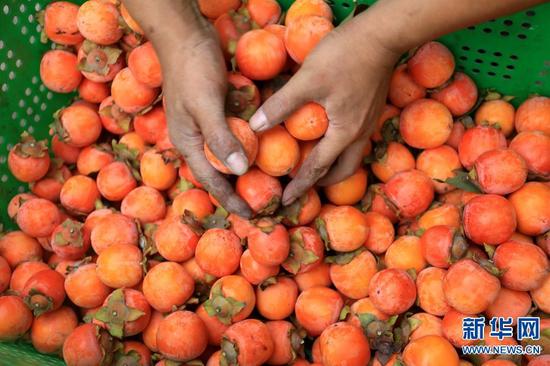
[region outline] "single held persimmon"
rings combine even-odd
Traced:
[[[453,125],[453,121],[451,113],[445,105],[433,99],[419,99],[406,106],[401,113],[399,124],[399,129],[402,137],[405,142],[412,147],[421,149],[434,148],[444,144],[450,136]]]
[[[144,278],[142,288],[146,299],[155,310],[165,313],[184,304],[190,298],[193,293],[195,286],[194,280],[179,263],[171,262],[162,262],[150,269]]]
[[[194,313],[189,311],[175,311],[160,321],[157,333],[157,346],[160,353],[166,357],[176,361],[188,361],[197,358],[203,353],[207,346],[208,340],[205,326],[201,319]]]
[[[247,122],[239,118],[233,117],[229,117],[227,120],[228,127],[233,134],[241,144],[245,152],[250,167],[253,164],[256,158],[258,151],[258,139],[249,126]],[[225,174],[229,174],[232,172],[221,162],[218,159],[205,142],[204,149],[206,157],[211,164],[218,170]]]
[[[512,149],[505,148],[488,151],[480,155],[475,162],[474,166],[475,172],[475,180],[484,193],[504,195],[514,192],[523,186],[527,179],[528,172],[526,163],[522,157]]]
[[[291,136],[283,126],[275,126],[259,135],[259,142],[258,153],[256,159],[256,165],[265,173],[276,177],[285,175],[291,172],[293,168],[297,165],[300,157],[300,151],[298,143],[295,138]]]
[[[242,248],[240,240],[232,231],[221,229],[209,229],[201,237],[198,242],[195,253],[195,258],[199,267],[207,273],[217,277],[222,277],[234,273],[239,266],[240,258],[242,254]]]
[[[261,321],[254,319],[247,319],[234,324],[227,329],[222,338],[221,347],[222,351],[220,365],[223,362],[228,365],[242,365],[259,366],[265,364],[272,355],[274,348],[274,344],[268,327]]]
[[[535,96],[524,101],[519,107],[516,112],[514,121],[516,130],[520,133],[526,131],[534,131],[538,130],[543,132],[547,135],[550,135],[550,128],[546,122],[550,115],[550,98],[543,96]]]
[[[367,187],[367,173],[363,168],[359,168],[354,174],[339,182],[325,187],[325,193],[330,202],[336,205],[353,205],[360,201],[365,195]]]
[[[58,93],[69,93],[77,89],[82,79],[82,75],[77,67],[77,56],[71,52],[60,50],[52,50],[45,53],[42,57],[40,65],[40,78],[44,84],[48,89]]]
[[[443,290],[448,304],[453,308],[460,312],[471,315],[477,314],[486,310],[497,297],[501,287],[500,280],[471,259],[462,259],[451,266],[448,270],[443,280]]]
[[[283,70],[287,60],[287,53],[283,41],[274,34],[262,29],[256,29],[245,33],[237,42],[235,55],[238,68],[243,75],[253,80],[267,80],[273,78]]]
[[[344,305],[341,295],[337,292],[327,287],[313,287],[300,293],[296,301],[295,308],[295,315],[298,322],[307,332],[310,336],[314,337],[318,336],[330,325],[337,322],[341,311]]]
[[[359,299],[368,295],[368,287],[371,279],[378,270],[376,259],[368,250],[361,248],[355,252],[326,258],[326,260],[330,260],[330,277],[331,281],[339,292],[350,299]]]
[[[334,29],[334,27],[331,21],[321,16],[313,15],[304,15],[287,24],[284,40],[284,44],[291,58],[299,64],[302,64],[306,58],[321,40]]]
[[[35,316],[36,316],[59,309],[65,300],[66,294],[64,288],[64,277],[59,273],[52,269],[48,269],[36,273],[27,280],[22,291],[21,295],[27,305],[33,312]]]
[[[21,136],[21,141],[14,146],[10,151],[8,155],[8,166],[12,174],[19,180],[23,182],[33,182],[39,180],[45,176],[50,168],[51,161],[48,153],[48,149],[45,141],[38,141],[32,136],[27,133],[23,133]]]
[[[518,291],[528,291],[536,289],[540,286],[547,275],[550,264],[547,256],[541,248],[533,244],[515,241],[507,241],[497,247],[494,253],[493,260],[497,268],[502,271],[501,281],[504,286],[510,289]]]
[[[399,108],[403,108],[414,101],[425,97],[426,93],[426,89],[415,82],[407,71],[407,65],[405,64],[400,65],[394,70],[390,80],[388,95],[389,99],[393,105]]]
[[[268,320],[283,320],[293,313],[298,295],[298,287],[296,283],[293,279],[284,277],[277,277],[272,280],[267,281],[256,288],[256,306],[259,313]]]
[[[479,156],[488,151],[500,148],[506,148],[506,139],[503,133],[494,127],[486,126],[477,126],[466,130],[458,146],[458,152],[461,163],[467,169],[471,169]]]
[[[110,45],[117,42],[123,36],[123,31],[119,24],[120,13],[115,5],[108,1],[87,1],[80,6],[77,16],[77,25],[80,32],[85,38],[95,43],[103,45]]]
[[[455,63],[454,56],[447,47],[440,43],[435,41],[431,41],[421,46],[407,62],[408,72],[416,83],[426,88],[436,88],[441,86],[450,79],[453,74],[455,67]]]
[[[368,290],[368,295],[375,307],[380,311],[389,315],[395,315],[403,313],[413,305],[416,299],[417,293],[415,284],[413,280],[405,270],[395,269],[385,269],[376,273],[371,279]]]
[[[286,14],[285,19],[285,24],[287,26],[295,20],[301,17],[310,15],[314,15],[319,16],[331,21],[333,17],[332,11],[330,7],[325,1],[321,0],[297,0],[290,6]]]
[[[448,340],[441,336],[433,335],[430,335],[411,341],[405,348],[403,352],[403,360],[407,366],[433,366],[440,365],[459,366],[459,357],[456,351]]]
[[[430,178],[421,171],[413,169],[399,173],[392,177],[383,187],[383,193],[395,209],[396,213],[400,216],[406,218],[412,218],[426,211],[433,200],[434,196],[434,187]]]
[[[397,142],[389,142],[382,157],[373,162],[371,166],[372,171],[379,180],[385,183],[395,175],[400,172],[410,170],[415,168],[415,159],[411,152],[404,145]]]
[[[0,340],[4,342],[14,341],[24,335],[31,327],[33,320],[33,315],[32,313],[19,296],[7,295],[0,297],[0,314],[3,320],[0,324]]]
[[[428,313],[437,316],[443,316],[450,308],[446,301],[443,289],[443,281],[447,272],[445,269],[433,267],[428,267],[419,272],[416,281],[418,296],[418,303],[421,308]]]
[[[287,230],[282,224],[278,224],[270,219],[260,219],[255,225],[256,227],[250,231],[247,240],[248,249],[255,260],[264,265],[271,266],[281,265],[288,257],[290,250],[290,238]]]
[[[244,277],[237,275],[230,275],[219,278],[213,285],[210,292],[209,299],[204,303],[205,311],[211,316],[215,316],[222,323],[228,325],[241,321],[249,317],[255,307],[256,302],[256,298],[253,287]]]
[[[476,104],[478,97],[478,92],[477,87],[473,80],[467,75],[461,72],[457,72],[453,76],[449,84],[432,94],[431,95],[432,98],[444,104],[454,116],[462,116],[471,110]]]
[[[318,141],[319,140],[311,140],[313,141],[308,141],[300,142],[299,145],[299,155],[298,162],[294,167],[288,174],[291,178],[294,178],[297,174],[304,162],[310,154],[315,146],[317,145]]]
[[[320,105],[314,102],[308,102],[290,115],[285,121],[285,127],[292,136],[299,140],[306,141],[315,140],[323,136],[328,127],[328,118],[324,108]]]
[[[475,197],[468,202],[464,207],[463,214],[463,221],[464,231],[467,237],[477,244],[481,245],[486,244],[493,245],[497,245],[509,239],[516,229],[517,223],[515,210],[512,203],[504,197],[492,194],[487,194]]]
[[[327,327],[320,336],[320,350],[322,357],[323,365],[329,366],[346,365],[355,366],[366,365],[370,359],[370,351],[369,342],[362,329],[345,322],[338,322]],[[351,353],[349,347],[354,347]]]

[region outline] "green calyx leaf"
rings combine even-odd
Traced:
[[[193,232],[200,236],[204,233],[204,230],[201,224],[201,223],[196,217],[193,212],[192,212],[188,210],[184,210],[184,212],[182,216],[181,217],[181,222],[189,226]]]
[[[25,303],[33,313],[35,317],[37,317],[53,309],[53,299],[49,296],[46,295],[37,289],[31,288],[28,295],[24,299]]]
[[[176,187],[177,187],[178,192],[182,193],[183,192],[187,191],[187,190],[195,188],[194,184],[184,178],[180,178],[179,182],[178,182]]]
[[[417,272],[414,268],[410,268],[406,270],[406,271],[413,280],[416,281],[417,276]]]
[[[411,330],[412,331],[416,330],[421,324],[422,323],[421,320],[411,317],[410,317],[406,320],[408,320]]]
[[[332,256],[329,256],[325,258],[325,262],[328,263],[340,265],[345,265],[351,262],[353,259],[366,250],[366,248],[364,247],[360,247],[354,251],[346,253],[340,253],[336,255]]]
[[[227,219],[230,214],[222,207],[218,207],[214,214],[209,215],[202,220],[202,227],[206,230],[214,228],[228,229],[231,225]]]
[[[109,332],[112,336],[121,339],[124,335],[124,327],[125,323],[135,321],[145,314],[141,311],[137,309],[126,306],[123,289],[117,289],[108,297],[107,305],[102,307],[95,313],[94,318],[106,324]]]
[[[314,222],[315,227],[319,234],[324,244],[327,251],[330,250],[330,239],[326,228],[326,224],[324,220],[320,217],[317,217]]]
[[[128,353],[124,353],[122,348],[121,350],[120,349],[114,356],[114,361],[113,366],[141,366],[141,356],[138,352],[134,350],[130,350]]]
[[[277,277],[273,276],[268,278],[261,283],[259,285],[260,290],[262,290],[262,291],[278,282]]]
[[[298,199],[294,201],[291,205],[287,206],[281,206],[277,213],[277,216],[281,216],[288,222],[292,225],[299,225],[299,216],[303,207],[308,201],[308,197],[307,193]]]
[[[288,333],[289,341],[290,339],[292,357],[291,362],[295,360],[299,356],[303,356],[303,352],[304,338],[306,337],[306,333],[297,329],[293,327],[289,329]]]
[[[25,131],[21,134],[20,142],[14,148],[14,153],[23,158],[41,158],[47,156],[48,152],[47,141],[45,140],[38,141],[31,135]]]
[[[451,248],[451,256],[449,260],[450,264],[454,263],[463,258],[467,254],[469,247],[468,243],[460,231],[456,230],[453,237],[453,242]]]
[[[301,233],[297,229],[290,237],[290,251],[289,255],[284,264],[292,274],[297,274],[300,270],[302,266],[308,265],[316,262],[319,258],[314,252],[305,248],[303,238]]]
[[[72,245],[73,247],[82,248],[84,244],[83,223],[70,219],[66,219],[62,224],[62,232],[58,232],[55,236],[52,245],[57,245],[61,246]]]
[[[385,121],[382,126],[381,130],[381,134],[384,142],[388,143],[391,142],[401,142],[403,141],[399,131],[399,117],[394,117]]]
[[[221,349],[220,366],[239,366],[238,362],[238,358],[239,352],[238,347],[236,343],[232,343],[230,340],[223,336],[221,343]]]
[[[139,169],[139,151],[136,149],[130,148],[125,144],[116,142],[114,139],[112,142],[112,149],[116,160],[126,163],[130,168]]]
[[[259,215],[264,216],[269,216],[273,214],[279,207],[281,202],[281,197],[279,196],[273,196],[266,206],[258,212]]]
[[[212,288],[210,299],[204,303],[204,307],[207,313],[211,316],[216,316],[223,324],[230,325],[233,317],[246,307],[246,302],[241,302],[231,297],[225,297],[220,283],[219,283]]]
[[[468,192],[478,193],[482,193],[482,192],[477,185],[471,178],[469,174],[461,170],[457,170],[454,177],[451,177],[444,180],[435,179],[436,182],[446,183]]]
[[[347,305],[343,307],[340,313],[339,318],[340,321],[344,321],[351,312],[351,309],[349,305]]]
[[[496,248],[494,246],[486,244],[484,244],[484,249],[487,254],[490,260],[491,259],[492,259],[494,255]]]

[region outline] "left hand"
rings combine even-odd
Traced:
[[[385,103],[391,72],[401,53],[386,47],[376,36],[376,32],[364,38],[364,23],[358,17],[337,28],[326,36],[306,59],[302,66],[284,87],[266,101],[250,120],[250,127],[257,132],[264,131],[280,123],[294,111],[309,101],[317,102],[325,108],[329,121],[328,130],[305,161],[295,177],[287,186],[283,195],[283,204],[288,205],[301,196],[314,184],[329,185],[341,181],[354,173],[361,163],[363,151],[374,129],[375,123]],[[363,28],[361,32],[356,31],[358,26]]]

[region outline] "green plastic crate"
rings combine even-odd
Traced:
[[[26,130],[41,139],[48,137],[48,126],[51,121],[53,112],[67,104],[73,96],[56,94],[47,90],[41,82],[39,76],[40,56],[52,46],[40,43],[40,28],[34,16],[50,2],[43,0],[0,0],[0,125],[2,129],[0,136],[0,218],[5,227],[14,228],[6,213],[7,203],[14,194],[27,190],[27,186],[16,181],[9,171],[7,165],[7,154],[22,132]],[[550,95],[550,55],[548,51],[548,40],[550,36],[550,4],[545,4],[508,17],[497,19],[450,34],[440,39],[455,53],[458,70],[464,71],[474,79],[480,88],[495,88],[504,94],[517,96],[516,104],[532,94]],[[62,361],[54,357],[40,355],[27,344],[20,342],[0,345],[0,366],[38,366],[63,365]],[[364,8],[375,2],[371,0],[329,0],[338,22],[345,18],[359,6]],[[279,0],[286,10],[293,0]]]

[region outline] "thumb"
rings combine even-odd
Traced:
[[[311,100],[310,89],[308,91],[307,84],[302,76],[298,72],[278,91],[265,101],[263,105],[259,108],[251,118],[249,122],[252,129],[257,132],[261,132],[269,129],[280,123],[301,106]]]

